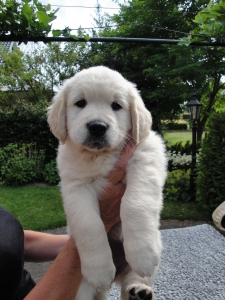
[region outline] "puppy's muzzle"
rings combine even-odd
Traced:
[[[102,137],[105,135],[105,134],[108,128],[108,125],[105,123],[101,121],[95,120],[96,121],[92,121],[87,124],[87,127],[89,132],[92,137],[97,137],[95,138]]]

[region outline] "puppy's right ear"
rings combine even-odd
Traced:
[[[64,89],[62,87],[62,90],[57,93],[53,98],[53,102],[52,105],[48,107],[48,111],[47,116],[48,116],[47,120],[51,130],[54,135],[59,139],[62,144],[66,141],[67,137],[67,133],[66,114],[66,97]]]

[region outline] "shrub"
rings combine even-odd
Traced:
[[[180,152],[176,153],[175,151],[171,152],[172,151],[167,151],[168,163],[168,167],[169,171],[171,171],[177,169],[185,170],[189,169],[191,164],[192,158],[192,156],[190,155],[183,154],[182,156]]]
[[[189,194],[190,180],[190,171],[179,170],[176,170],[169,172],[167,180],[164,189],[164,200],[167,201],[186,201],[186,202],[191,200],[191,198]]]
[[[58,145],[58,141],[51,132],[47,122],[46,115],[46,111],[47,103],[43,104],[42,106],[26,105],[22,103],[21,105],[17,104],[13,110],[8,110],[0,111],[0,143],[1,147],[4,147],[11,143],[20,145],[23,144],[35,144],[39,150],[44,149],[45,151],[45,160],[47,163],[56,157],[56,150]]]
[[[43,171],[43,177],[45,182],[51,184],[55,184],[59,183],[60,179],[58,173],[57,167],[56,165],[56,161],[55,159],[45,165],[45,167]]]
[[[220,204],[225,200],[225,174],[224,170],[225,166],[225,112],[221,113],[215,113],[210,117],[209,122],[209,131],[202,143],[202,148],[201,155],[199,163],[198,171],[197,184],[197,199],[201,204],[203,206],[208,209],[213,210]]]
[[[168,163],[168,170],[171,171],[178,169],[183,170],[187,170],[191,168],[192,159],[192,155],[186,155],[185,152],[182,156],[180,152],[176,153],[176,152],[167,151]],[[199,148],[198,153],[196,153],[196,164],[198,164],[200,159],[201,153],[201,148],[200,150]]]
[[[190,120],[190,114],[183,114],[183,120]]]
[[[0,181],[1,185],[7,185],[16,186],[29,183],[34,181],[40,179],[42,171],[44,159],[44,151],[36,149],[35,145],[29,144],[23,144],[20,146],[16,144],[10,144],[0,150]]]
[[[182,123],[170,122],[171,123],[166,123],[166,126],[167,130],[186,130],[188,129],[188,125],[186,123]]]
[[[187,141],[184,145],[182,142],[178,142],[170,146],[167,146],[167,149],[172,152],[180,153],[181,155],[183,154],[190,155],[192,152],[192,143],[191,145],[190,141]]]

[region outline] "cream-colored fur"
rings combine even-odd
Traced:
[[[107,175],[113,169],[121,151],[128,140],[132,140],[137,146],[135,151],[127,166],[126,181],[127,185],[121,204],[121,215],[123,243],[127,261],[130,265],[117,279],[122,285],[122,299],[129,299],[129,287],[134,286],[148,288],[159,264],[162,246],[159,228],[159,218],[162,205],[162,191],[166,176],[166,161],[164,144],[161,138],[150,129],[152,121],[150,112],[146,108],[134,84],[130,83],[117,72],[101,66],[83,70],[65,82],[61,90],[54,98],[48,113],[48,122],[53,133],[60,141],[57,160],[59,172],[61,179],[61,189],[65,211],[70,231],[76,242],[81,261],[82,273],[84,278],[76,298],[78,300],[105,299],[104,293],[110,286],[115,276],[115,269],[112,259],[112,255],[103,223],[100,216],[98,199],[107,183]],[[106,127],[106,132],[100,137],[91,136],[89,129],[89,123],[98,121]],[[114,107],[115,102],[122,107]]]

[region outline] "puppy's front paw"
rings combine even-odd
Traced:
[[[97,258],[93,257],[89,260],[89,264],[86,263],[82,264],[82,273],[87,282],[98,291],[108,290],[110,288],[111,284],[115,277],[115,274],[116,270],[111,257],[110,258],[109,260],[105,260],[99,256]]]
[[[124,243],[124,247],[127,261],[135,273],[136,272],[139,276],[144,277],[150,277],[154,275],[156,268],[159,264],[160,260],[160,251],[156,245],[145,244],[141,243],[142,244],[137,245],[137,241],[136,243],[128,242],[130,243]]]

